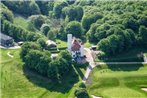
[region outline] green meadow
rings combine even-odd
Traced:
[[[140,89],[143,88],[147,88],[147,64],[143,65],[142,64],[140,65],[100,65],[95,68],[94,69],[91,75],[92,86],[91,84],[88,88],[89,93],[92,95],[98,96],[102,96],[102,98],[147,98],[147,92],[144,91]]]
[[[62,83],[55,83],[47,78],[40,75],[36,72],[26,68],[21,60],[19,55],[20,51],[20,49],[11,50],[7,49],[0,49],[1,51],[1,58],[0,62],[1,72],[0,70],[1,76],[1,82],[2,98],[75,98],[74,93],[76,89],[77,88],[78,88],[81,81],[83,77],[84,71],[85,73],[85,68],[81,68],[73,66],[73,71],[66,76],[67,77],[62,80]],[[13,55],[13,58],[8,56],[8,51],[10,55]]]

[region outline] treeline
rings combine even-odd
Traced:
[[[22,45],[22,49],[20,55],[22,59],[25,63],[25,67],[26,66],[31,69],[36,71],[44,76],[46,76],[50,78],[52,80],[57,80],[53,82],[58,82],[58,80],[59,80],[65,77],[65,76],[72,68],[71,61],[72,63],[72,58],[69,52],[68,51],[64,51],[60,52],[59,56],[54,60],[51,59],[51,53],[49,51],[43,50],[42,50],[40,45],[34,42],[26,42]]]
[[[0,3],[1,8],[1,12],[0,16],[1,20],[7,20],[11,22],[13,22],[14,16],[12,12],[12,11],[9,10],[4,4]]]
[[[15,41],[38,41],[36,40],[40,38],[44,36],[43,35],[39,35],[41,34],[35,32],[31,32],[21,27],[11,23],[9,21],[3,20],[1,22],[1,32],[14,38]]]

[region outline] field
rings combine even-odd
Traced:
[[[85,71],[85,69],[84,68],[74,67],[73,65],[73,71],[70,73],[68,75],[65,79],[64,78],[61,84],[52,82],[47,78],[42,76],[35,72],[24,67],[23,63],[19,57],[20,49],[12,50],[10,50],[0,49],[1,51],[1,58],[0,62],[1,72],[1,82],[2,94],[2,98],[74,98],[74,92],[76,88],[78,88],[80,82],[81,82],[83,74]],[[14,56],[13,58],[8,56],[7,54],[9,51],[9,54]]]
[[[91,73],[92,79],[92,85],[88,87],[88,90],[91,95],[100,96],[102,96],[102,98],[147,98],[147,92],[141,90],[141,88],[147,88],[147,64],[145,65],[99,65],[98,67],[94,68],[92,75]]]

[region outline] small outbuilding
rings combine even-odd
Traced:
[[[5,47],[9,47],[14,46],[14,39],[11,37],[0,32],[0,45],[4,46]]]
[[[55,42],[51,40],[47,40],[46,42],[47,46],[47,48],[56,48],[57,46],[56,42]]]

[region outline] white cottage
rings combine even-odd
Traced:
[[[67,36],[68,44],[68,51],[71,52],[73,58],[77,58],[84,57],[84,46],[83,42],[77,39],[72,37],[72,34],[68,34]]]

